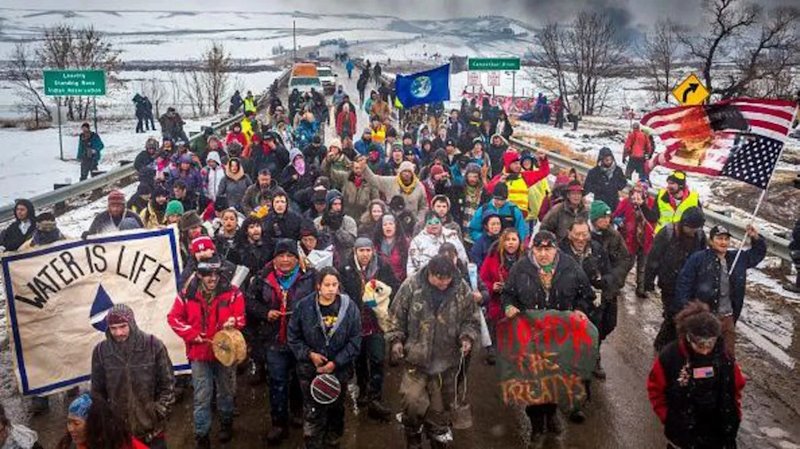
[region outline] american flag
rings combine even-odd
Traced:
[[[667,149],[648,163],[650,170],[655,165],[716,176],[727,176],[765,188],[775,166],[795,114],[796,103],[782,100],[740,98],[707,105],[676,107],[652,112],[642,117],[641,124],[652,129],[654,134],[659,136]]]
[[[770,178],[781,153],[783,142],[767,137],[755,135],[741,135],[731,152],[720,174],[729,177],[751,184],[762,189],[766,189]]]

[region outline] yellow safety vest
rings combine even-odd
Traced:
[[[688,196],[682,200],[676,209],[673,209],[669,201],[665,201],[663,198],[667,196],[666,189],[661,189],[658,193],[657,204],[660,214],[659,221],[654,231],[656,235],[665,224],[679,222],[684,212],[691,207],[699,207],[699,195],[695,192],[690,192]]]
[[[521,176],[514,180],[507,180],[506,183],[508,187],[509,195],[508,200],[517,205],[524,214],[527,214],[528,210],[528,186],[523,178]]]
[[[528,208],[526,221],[538,220],[539,212],[543,202],[547,196],[550,189],[547,178],[544,178],[532,186],[528,190]]]
[[[244,101],[244,110],[245,112],[252,111],[256,111],[256,107],[254,101],[254,99],[249,98],[245,98]]]

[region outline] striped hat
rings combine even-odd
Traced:
[[[341,392],[341,385],[337,377],[331,374],[320,374],[313,379],[310,386],[310,393],[313,399],[318,403],[324,405],[331,404],[337,400]]]

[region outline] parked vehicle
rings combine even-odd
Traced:
[[[301,92],[308,92],[313,88],[320,91],[322,90],[322,84],[320,80],[319,73],[316,65],[312,63],[297,63],[293,66],[289,82],[289,92],[296,88]]]

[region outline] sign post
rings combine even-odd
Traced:
[[[56,97],[59,129],[59,135],[60,157],[63,162],[64,159],[62,130],[61,103],[62,97],[69,96],[90,96],[94,97],[106,95],[106,80],[105,71],[101,70],[43,70],[44,90],[46,96]],[[97,122],[96,99],[93,99],[94,121],[95,132],[97,132]]]
[[[58,124],[59,136],[60,158],[60,160],[64,161],[63,143],[62,132],[62,128],[61,105],[61,98],[56,98],[57,106]]]
[[[492,87],[492,95],[494,98],[495,94],[495,87],[500,85],[500,72],[494,71],[493,72],[489,72],[488,77],[487,85]]]

